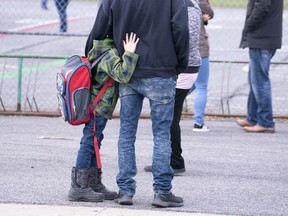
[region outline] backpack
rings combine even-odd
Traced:
[[[102,89],[97,96],[92,104],[90,104],[90,100],[91,72],[92,68],[100,61],[107,52],[105,52],[95,60],[92,65],[85,56],[74,55],[68,58],[61,70],[57,74],[56,79],[56,83],[58,103],[58,109],[60,112],[63,119],[72,125],[78,125],[83,124],[89,121],[90,119],[91,108],[95,107],[100,98],[108,86],[111,85],[112,80],[110,77],[104,85]]]
[[[72,125],[78,125],[86,123],[90,120],[91,116],[91,109],[93,109],[94,119],[96,119],[96,109],[94,109],[107,88],[113,84],[113,80],[110,76],[94,100],[92,104],[90,104],[90,96],[91,76],[92,78],[91,72],[92,68],[97,65],[104,56],[108,51],[108,50],[96,58],[92,64],[88,60],[85,56],[74,55],[68,58],[61,70],[57,74],[56,79],[56,83],[58,103],[58,108],[60,112],[63,119]],[[93,140],[94,144],[97,167],[100,172],[102,167],[98,142],[96,135],[96,125],[95,120],[93,130]]]

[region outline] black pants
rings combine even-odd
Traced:
[[[171,162],[170,164],[173,169],[180,169],[185,168],[184,158],[182,157],[181,138],[181,132],[180,123],[183,105],[184,102],[187,95],[189,91],[189,89],[176,89],[175,101],[174,110],[174,114],[172,124],[170,128],[171,138],[171,145],[172,149],[171,158]]]

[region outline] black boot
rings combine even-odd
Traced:
[[[101,179],[102,177],[102,173],[101,169],[99,170],[95,167],[91,168],[90,169],[90,178],[89,176],[90,182],[90,186],[95,192],[104,194],[105,198],[105,200],[113,200],[116,198],[117,194],[117,192],[111,191],[106,188],[103,184]]]
[[[68,197],[69,201],[75,201],[94,202],[101,202],[104,200],[104,196],[102,193],[98,193],[93,190],[92,189],[89,185],[89,178],[90,170],[80,169],[73,167],[72,169],[71,178],[72,182],[71,183],[71,187],[69,191]]]

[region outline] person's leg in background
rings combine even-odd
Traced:
[[[60,23],[60,32],[67,32],[67,15],[66,10],[69,3],[69,0],[55,0],[55,4],[59,15]]]
[[[206,57],[202,57],[202,63],[199,70],[198,76],[195,83],[194,84],[189,92],[190,93],[195,89],[196,91],[194,101],[194,126],[193,131],[198,132],[206,132],[210,130],[206,125],[205,127],[204,120],[205,111],[207,100],[207,92],[210,68],[209,67],[209,58],[208,56]]]
[[[41,8],[44,10],[48,10],[47,4],[47,0],[41,0]]]
[[[174,171],[174,175],[177,175],[185,172],[185,163],[184,159],[181,154],[182,154],[181,141],[181,132],[180,123],[183,105],[185,99],[189,90],[187,89],[177,89],[176,87],[176,92],[174,110],[174,114],[172,124],[170,128],[171,140],[172,153],[171,156],[171,162],[170,164]]]
[[[272,97],[271,83],[270,81],[269,74],[270,62],[276,51],[275,50],[259,49],[254,49],[250,48],[249,50],[250,62],[249,75],[248,79],[250,87],[247,106],[247,116],[246,120],[250,125],[245,126],[244,129],[249,132],[274,132],[275,124],[273,120]]]

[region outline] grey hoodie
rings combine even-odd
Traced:
[[[189,37],[189,54],[188,67],[186,71],[186,73],[197,73],[201,64],[201,58],[199,50],[199,40],[200,28],[202,20],[202,15],[201,10],[199,6],[198,0],[187,0],[188,13]]]

